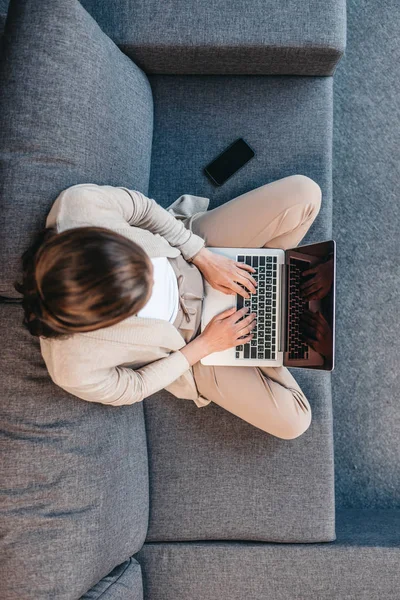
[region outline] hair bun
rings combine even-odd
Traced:
[[[23,295],[22,304],[25,313],[23,323],[32,335],[37,336],[48,335],[51,330],[46,324],[47,311],[40,293],[35,275],[35,263],[38,252],[45,242],[52,238],[56,232],[54,228],[47,228],[38,233],[33,243],[23,255],[22,260],[23,279],[22,283],[16,282],[13,287]]]

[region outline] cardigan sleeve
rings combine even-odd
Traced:
[[[46,221],[47,226],[57,226],[58,232],[68,229],[81,226],[97,226],[115,229],[120,231],[133,226],[148,230],[154,234],[164,237],[170,245],[178,248],[186,260],[192,259],[201,249],[205,245],[205,241],[186,227],[183,223],[152,199],[148,198],[140,192],[121,187],[91,184],[78,184],[63,191],[54,202]]]
[[[129,405],[138,402],[168,386],[190,368],[189,363],[181,351],[175,351],[165,358],[160,359],[144,367],[135,370],[125,367],[115,367],[91,372],[91,382],[79,384],[72,381],[52,379],[59,387],[83,400],[115,406]]]
[[[141,192],[129,190],[126,188],[118,188],[126,191],[132,199],[133,211],[132,215],[129,220],[130,224],[146,229],[154,233],[162,236],[173,246],[178,248],[186,260],[192,259],[202,248],[206,244],[203,239],[185,227],[183,223],[152,199],[147,198]]]

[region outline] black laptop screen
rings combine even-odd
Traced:
[[[300,274],[299,280],[301,284],[301,301],[306,302],[304,309],[299,316],[300,330],[306,343],[313,351],[308,353],[309,365],[301,364],[302,367],[332,371],[334,364],[335,306],[335,241],[328,241],[295,248],[287,251],[287,259],[288,265],[292,259],[300,258],[299,262],[305,264],[308,256],[310,261],[309,265],[303,268],[304,272]],[[289,366],[296,366],[296,358],[292,353],[292,360],[290,360],[290,353],[287,353],[285,363]],[[291,329],[290,317],[287,328]]]

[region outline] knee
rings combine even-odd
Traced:
[[[311,411],[310,407],[308,410],[299,414],[294,418],[285,424],[285,426],[277,437],[286,440],[291,440],[295,439],[299,437],[307,431],[310,426],[312,418]]]
[[[317,215],[321,207],[322,191],[319,185],[312,179],[307,176],[299,174],[292,176],[295,181],[296,190],[302,202],[309,204],[311,209],[315,216]]]

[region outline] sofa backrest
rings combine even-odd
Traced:
[[[282,3],[278,0],[115,0],[81,0],[86,9],[91,13],[111,39],[147,73],[164,74],[287,75],[321,76],[332,75],[344,51],[346,42],[346,0],[286,0]]]
[[[146,75],[119,50],[77,0],[12,0],[8,12],[0,71],[0,129],[2,133],[0,144],[0,295],[8,297],[17,295],[12,285],[17,277],[20,256],[36,231],[41,228],[52,203],[60,192],[71,185],[88,182],[130,187],[146,193],[149,177],[153,119],[152,94]]]
[[[147,446],[142,404],[116,408],[82,401],[66,393],[51,382],[40,354],[38,341],[22,327],[22,311],[19,305],[0,302],[0,369],[1,375],[0,398],[1,511],[0,518],[0,596],[2,600],[67,599],[80,597],[140,549],[146,536],[149,510]],[[14,296],[13,283],[18,277],[20,256],[36,231],[44,225],[46,215],[57,195],[69,185],[86,182],[127,186],[147,193],[152,137],[152,96],[146,76],[106,36],[77,0],[12,0],[7,18],[0,76],[1,95],[0,106],[0,296]],[[135,574],[140,591],[140,571]]]

